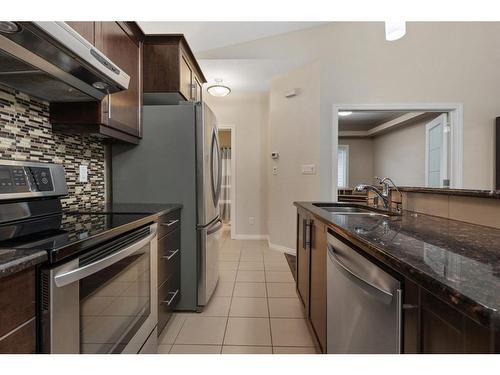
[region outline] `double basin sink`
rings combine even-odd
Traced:
[[[390,211],[383,210],[372,207],[367,206],[358,204],[344,203],[313,203],[313,205],[326,211],[333,214],[348,215],[363,215],[370,216],[387,217],[391,216],[398,215],[397,213]]]

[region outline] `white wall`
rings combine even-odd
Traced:
[[[265,172],[267,157],[268,94],[263,92],[233,93],[226,97],[220,98],[214,97],[205,92],[203,98],[214,112],[220,125],[234,125],[236,136],[235,145],[232,145],[232,155],[236,155],[236,218],[232,220],[236,235],[253,236],[266,236],[268,232],[267,227],[267,178]],[[249,217],[255,217],[255,224],[249,224]]]
[[[374,171],[374,151],[372,138],[355,138],[343,137],[339,139],[338,143],[342,145],[349,145],[349,158],[348,179],[349,187],[353,188],[360,183],[373,183]]]
[[[297,69],[283,76],[275,78],[271,83],[269,102],[269,150],[279,152],[279,159],[270,161],[268,170],[269,182],[269,237],[272,244],[291,249],[295,249],[296,216],[296,209],[293,205],[293,201],[312,200],[319,198],[320,189],[318,175],[303,175],[300,168],[304,164],[315,164],[318,168],[320,161],[319,139],[320,65],[316,62]],[[299,95],[287,99],[284,94],[294,88],[299,88]],[[279,171],[277,175],[272,174],[272,166],[277,166]]]
[[[285,34],[205,52],[199,58],[213,58],[222,53],[235,59],[271,58],[319,59],[319,80],[315,69],[314,74],[290,74],[275,80],[271,88],[271,104],[270,113],[271,141],[279,139],[293,140],[297,155],[281,159],[280,168],[284,171],[294,171],[299,161],[300,154],[319,162],[319,176],[293,179],[276,184],[270,183],[270,197],[279,199],[269,204],[277,211],[269,215],[269,225],[272,242],[294,248],[294,229],[295,211],[289,206],[293,199],[331,200],[332,175],[336,175],[336,162],[332,163],[333,141],[338,136],[332,129],[332,104],[370,104],[450,102],[464,104],[464,188],[492,188],[494,160],[494,121],[500,110],[500,49],[498,45],[500,23],[411,22],[407,24],[407,36],[395,42],[385,41],[383,22],[336,22],[326,26]],[[307,86],[311,81],[321,81],[319,94],[303,100],[298,97],[299,106],[283,105],[278,97],[283,88]],[[293,113],[302,119],[302,112],[311,113],[318,108],[319,100],[320,120],[302,122],[303,135],[299,137],[298,121],[288,114]],[[284,125],[288,120],[291,124],[291,129]],[[284,180],[288,175],[281,175],[278,180]]]

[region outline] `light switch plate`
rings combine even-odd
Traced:
[[[80,165],[79,170],[79,182],[85,183],[88,182],[88,167],[85,165]]]
[[[315,164],[304,164],[306,165],[302,165],[302,174],[305,174],[312,175],[316,174]]]

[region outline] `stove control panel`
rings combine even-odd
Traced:
[[[15,162],[0,160],[0,199],[9,199],[19,197],[54,195],[65,195],[67,191],[64,169],[61,165],[26,162]]]

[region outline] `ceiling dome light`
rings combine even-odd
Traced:
[[[352,111],[340,111],[339,110],[338,115],[343,117],[348,116],[352,114]]]
[[[231,90],[230,88],[224,85],[222,85],[222,79],[215,79],[216,84],[213,85],[208,87],[207,90],[210,95],[218,97],[224,97],[230,94]]]
[[[406,22],[404,21],[386,21],[385,24],[385,32],[386,40],[389,41],[394,41],[399,39],[403,37],[406,33]]]

